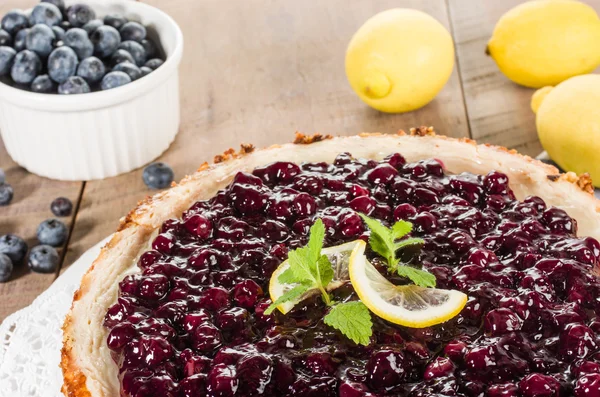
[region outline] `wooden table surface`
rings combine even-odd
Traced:
[[[202,162],[211,160],[215,154],[246,141],[260,146],[291,141],[295,131],[348,135],[364,131],[391,133],[418,125],[433,125],[439,133],[456,137],[470,137],[479,141],[515,148],[525,154],[536,155],[541,151],[529,102],[533,91],[513,84],[501,74],[493,61],[484,54],[486,43],[499,17],[522,0],[487,1],[457,0],[385,0],[355,1],[339,0],[290,2],[282,0],[142,0],[166,11],[181,25],[186,42],[181,70],[181,125],[179,135],[168,151],[159,159],[173,166],[177,180],[194,171]],[[457,62],[449,82],[433,102],[418,111],[396,115],[383,114],[369,108],[351,91],[344,72],[344,53],[351,36],[366,19],[378,12],[392,7],[407,7],[420,9],[430,14],[450,30],[455,40]],[[31,273],[25,268],[18,269],[10,281],[0,285],[0,319],[29,304],[84,252],[115,230],[119,221],[139,200],[152,193],[142,182],[141,169],[105,180],[83,183],[55,181],[32,175],[12,162],[0,140],[0,163],[15,191],[13,204],[0,208],[0,234],[14,233],[24,237],[32,247],[36,244],[35,229],[41,221],[52,216],[48,205],[57,196],[68,196],[78,207],[68,223],[71,228],[71,238],[62,249],[62,266],[58,274],[44,275]],[[13,8],[27,8],[35,4],[37,0],[1,0],[0,16]],[[600,0],[584,0],[599,12]]]

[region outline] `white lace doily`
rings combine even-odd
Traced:
[[[70,307],[73,295],[80,283],[82,277],[98,255],[102,246],[108,242],[107,238],[83,254],[78,260],[29,306],[7,317],[0,325],[0,396],[7,397],[64,397],[60,391],[62,383],[62,374],[59,367],[62,338],[61,328],[66,314]]]

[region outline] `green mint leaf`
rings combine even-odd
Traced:
[[[329,259],[326,255],[321,255],[317,262],[317,269],[318,279],[321,285],[326,288],[329,283],[333,280],[334,274],[333,268],[331,263]]]
[[[302,295],[307,292],[310,288],[308,285],[300,284],[284,293],[281,297],[271,304],[264,313],[269,316],[280,304],[294,300]]]
[[[423,270],[413,268],[413,267],[402,265],[397,267],[397,271],[400,276],[408,278],[416,285],[422,287],[436,287],[436,278],[433,274]]]
[[[372,334],[372,322],[370,313],[366,306],[361,301],[354,301],[335,305],[324,318],[324,323],[338,330],[347,337],[352,340],[357,344],[368,345]]]
[[[321,219],[317,219],[310,229],[309,233],[309,241],[307,245],[309,259],[312,264],[316,264],[316,263],[321,256],[321,252],[323,244],[325,237],[325,227]]]
[[[413,227],[412,223],[402,220],[401,220],[397,222],[392,226],[392,235],[394,240],[400,239],[408,234],[412,231]]]
[[[289,268],[280,275],[278,279],[281,282],[289,284],[304,282],[310,282],[316,285],[317,281],[313,272],[315,264],[311,263],[309,250],[306,246],[289,252],[288,257]],[[315,261],[318,259],[318,256]]]
[[[424,240],[419,238],[408,238],[406,239],[395,243],[395,249],[397,250],[412,245],[420,245],[424,244]]]
[[[386,259],[390,268],[396,267],[398,261],[395,256],[395,250],[394,239],[391,230],[386,227],[380,222],[361,213],[360,215],[369,228],[371,232],[369,239],[369,244],[372,250]]]

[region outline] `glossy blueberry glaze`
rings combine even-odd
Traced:
[[[356,159],[344,152],[331,163],[276,163],[255,169],[252,174],[238,173],[232,183],[210,200],[197,202],[178,219],[165,221],[151,248],[138,259],[141,274],[128,276],[120,283],[120,298],[105,316],[109,346],[120,369],[122,396],[338,396],[600,396],[600,354],[598,350],[600,326],[600,281],[591,273],[600,256],[600,244],[592,238],[577,238],[577,223],[559,208],[548,208],[538,196],[516,201],[505,174],[492,172],[485,176],[469,174],[447,175],[441,162],[433,159],[408,164],[400,154],[394,154],[381,161]],[[401,218],[412,222],[425,243],[422,250],[404,253],[404,260],[420,263],[437,277],[438,287],[463,290],[470,298],[462,313],[447,323],[419,330],[399,327],[374,316],[374,332],[370,346],[358,346],[322,323],[326,308],[318,298],[307,300],[286,316],[276,312],[268,317],[264,313],[270,302],[267,291],[270,274],[286,257],[289,250],[306,244],[308,230],[316,218],[321,218],[327,227],[326,246],[368,237],[357,210],[390,224]],[[336,299],[357,299],[350,284],[335,290]]]

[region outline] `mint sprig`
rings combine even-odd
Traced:
[[[278,278],[279,282],[293,286],[266,309],[265,314],[269,315],[282,303],[294,301],[301,296],[312,290],[319,291],[325,304],[331,307],[330,312],[323,318],[326,324],[336,329],[353,341],[358,344],[368,345],[372,332],[372,322],[369,310],[361,301],[355,301],[342,303],[334,301],[327,291],[327,287],[334,277],[334,271],[331,263],[327,256],[321,253],[325,236],[325,228],[322,220],[318,219],[310,229],[309,240],[307,245],[289,252],[288,257],[289,266]]]
[[[384,225],[379,221],[361,213],[360,215],[371,232],[369,239],[369,245],[373,251],[383,257],[386,261],[390,272],[397,272],[400,276],[408,278],[415,284],[422,287],[435,287],[436,283],[436,279],[434,275],[426,271],[406,265],[400,264],[400,259],[396,256],[397,251],[410,246],[423,244],[424,240],[417,238],[403,238],[412,232],[412,223],[401,220],[397,222],[389,228]]]

